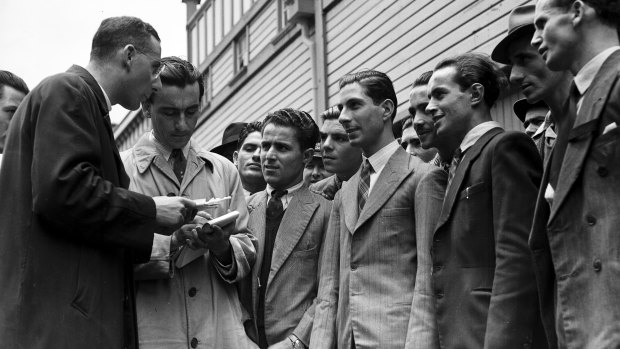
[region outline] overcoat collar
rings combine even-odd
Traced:
[[[157,150],[155,143],[150,138],[150,133],[144,133],[137,142],[132,151],[136,161],[136,165],[139,173],[142,174],[152,165],[157,167],[170,181],[180,187],[182,187],[168,162]],[[190,148],[188,154],[186,174],[183,180],[183,185],[188,185],[192,180],[200,171],[205,164],[213,172],[213,165],[209,159],[207,153],[200,150],[197,152],[193,145],[193,143],[190,139]]]
[[[561,167],[552,205],[549,221],[550,223],[555,217],[559,209],[562,205],[571,189],[574,185],[584,165],[586,156],[590,148],[590,146],[598,131],[600,123],[601,113],[609,98],[614,81],[619,78],[618,69],[620,65],[620,51],[615,51],[603,64],[583,98],[581,107],[576,117],[574,125],[570,131],[566,151]],[[613,98],[618,98],[618,96],[613,96]]]
[[[450,216],[457,197],[464,179],[468,173],[473,161],[477,159],[483,149],[492,138],[501,133],[504,132],[502,128],[494,128],[485,133],[473,146],[466,151],[463,160],[459,165],[446,193],[440,217],[437,226],[436,231],[444,224],[447,222]]]

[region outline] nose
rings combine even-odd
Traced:
[[[155,92],[161,90],[162,86],[162,85],[159,75],[151,80],[151,84],[152,92]]]
[[[342,124],[344,125],[350,122],[351,120],[351,116],[350,118],[349,112],[347,108],[343,108],[341,111],[339,118],[338,116],[338,121]]]
[[[433,117],[434,117],[437,112],[438,109],[435,101],[433,100],[435,99],[431,99],[428,104],[425,110],[425,112]]]
[[[524,78],[524,76],[522,72],[520,67],[517,65],[513,65],[511,69],[510,75],[509,79],[511,83],[515,84],[520,85]]]
[[[333,147],[332,143],[333,141],[331,137],[332,136],[327,136],[321,146],[322,151],[324,152],[327,150],[331,151],[332,149],[333,151]]]
[[[320,171],[320,166],[314,166],[314,167],[311,174],[312,178],[319,178],[321,174]]]
[[[175,123],[175,127],[177,131],[184,131],[189,129],[189,128],[186,117],[184,112],[181,112],[181,113],[179,117]]]
[[[542,39],[541,34],[539,29],[536,29],[530,43],[534,48],[538,50],[542,42]]]

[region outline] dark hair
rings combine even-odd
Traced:
[[[364,70],[359,72],[344,75],[339,81],[339,85],[340,89],[349,84],[358,83],[364,90],[365,94],[372,99],[374,104],[377,105],[388,99],[392,100],[394,107],[391,117],[392,122],[396,116],[398,104],[395,91],[391,80],[385,73],[373,70]]]
[[[254,132],[259,132],[260,134],[262,127],[262,122],[260,121],[255,121],[250,123],[249,123],[240,131],[239,136],[237,143],[237,150],[239,150],[244,142],[248,135]]]
[[[450,67],[454,67],[457,73],[454,80],[460,85],[462,91],[476,83],[480,83],[484,88],[484,100],[486,105],[491,108],[498,98],[502,87],[507,86],[507,80],[503,72],[492,62],[488,56],[480,53],[470,52],[442,60],[435,68],[435,71],[442,68]]]
[[[423,86],[428,85],[433,72],[434,71],[427,71],[423,73],[417,78],[416,78],[412,86],[412,88],[414,88],[418,86]]]
[[[12,73],[4,70],[0,70],[0,97],[1,99],[4,91],[2,87],[6,85],[26,94],[28,94],[29,90],[26,84],[23,79]]]
[[[619,28],[620,26],[620,0],[581,0],[585,3],[594,9],[598,17],[600,17],[603,22],[611,26]],[[550,6],[561,8],[567,10],[571,7],[575,0],[554,0]]]
[[[322,121],[329,120],[336,120],[338,119],[340,115],[340,111],[337,106],[332,106],[320,114],[320,117]]]
[[[136,17],[125,16],[108,18],[103,20],[93,38],[92,43],[90,56],[91,60],[103,60],[111,57],[118,49],[132,43],[138,50],[147,51],[150,46],[152,36],[159,42],[161,41],[155,29],[149,24]]]
[[[262,133],[268,124],[273,124],[278,126],[291,127],[296,130],[297,139],[302,151],[309,148],[314,149],[315,145],[320,140],[319,132],[319,128],[310,115],[306,112],[289,108],[285,108],[269,113],[263,122],[261,131]]]
[[[172,85],[181,88],[198,82],[199,92],[199,100],[201,99],[204,93],[204,80],[199,70],[189,62],[178,57],[172,56],[162,58],[161,62],[165,67],[160,76],[160,78],[162,85]],[[153,99],[157,92],[153,92],[146,102],[150,104],[153,104]]]

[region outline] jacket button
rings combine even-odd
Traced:
[[[600,166],[599,168],[598,166],[597,172],[600,177],[606,177],[608,175],[609,171],[606,166]]]
[[[595,259],[593,263],[593,267],[595,271],[596,272],[600,272],[602,269],[602,264],[600,260],[601,259]]]
[[[196,295],[197,291],[195,287],[191,287],[188,292],[188,294],[190,297],[194,297]]]
[[[190,344],[192,348],[196,348],[198,344],[198,342],[197,338],[193,337],[195,338],[192,338]]]
[[[350,265],[352,271],[353,271],[357,270],[358,266],[357,264],[353,263],[352,262],[351,267]]]
[[[593,226],[596,224],[596,218],[590,215],[587,215],[586,217],[586,221],[588,225]]]
[[[177,196],[177,195],[171,192],[166,195],[169,197],[173,197]]]

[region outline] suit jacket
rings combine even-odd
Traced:
[[[568,135],[568,143],[561,167],[552,205],[548,207],[543,195],[548,183],[548,168],[546,169],[538,200],[530,241],[535,258],[537,277],[545,327],[551,345],[569,348],[614,348],[620,346],[620,236],[617,231],[620,226],[620,127],[604,133],[605,127],[614,122],[620,126],[620,51],[616,51],[604,63],[583,97],[581,108]]]
[[[66,72],[47,78],[27,95],[11,122],[0,176],[0,281],[0,346],[6,348],[115,348],[130,347],[136,344],[132,270],[134,260],[147,261],[150,255],[156,223],[155,205],[152,198],[126,190],[129,182],[115,144],[103,92],[93,77],[83,68],[74,66]]]
[[[536,348],[547,347],[539,316],[532,257],[527,245],[531,217],[542,170],[541,159],[531,139],[522,132],[505,132],[498,127],[487,132],[466,152],[447,191],[433,239],[432,249],[433,269],[432,280],[435,297],[440,344],[442,348]]]
[[[439,343],[435,310],[435,300],[431,280],[432,263],[431,250],[433,235],[440,215],[446,188],[448,173],[440,168],[434,168],[419,183],[415,196],[415,217],[417,252],[418,259],[417,272],[415,278],[415,285],[405,348],[410,349],[439,349]]]
[[[422,177],[434,167],[425,163],[398,147],[381,172],[358,218],[357,194],[360,178],[360,170],[344,184],[335,197],[322,264],[320,287],[310,346],[314,348],[351,348],[352,334],[356,345],[361,348],[404,348],[412,303],[417,262],[415,223],[415,191]]]
[[[309,343],[318,286],[319,261],[332,204],[319,194],[312,193],[305,184],[295,194],[286,209],[277,233],[273,252],[271,266],[265,293],[265,313],[264,319],[266,336],[270,345],[286,339],[288,335],[294,334],[307,345]],[[267,192],[264,190],[253,195],[248,202],[249,219],[248,227],[255,235],[258,241],[257,261],[252,271],[250,279],[245,279],[241,286],[242,304],[252,313],[252,326],[249,326],[248,335],[258,343],[256,323],[258,307],[258,282],[264,254],[266,208],[267,204]]]

